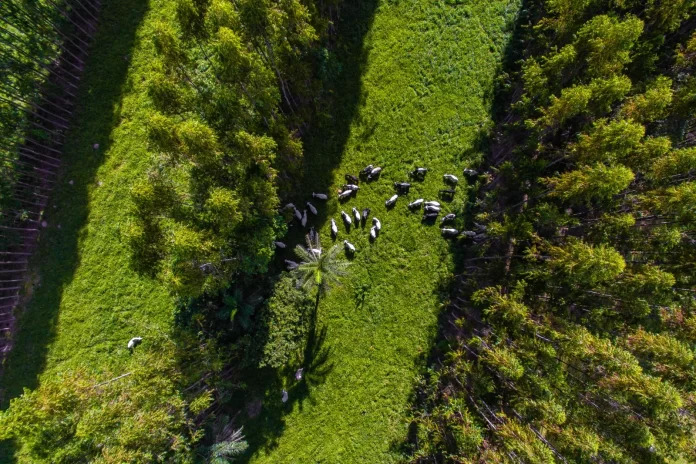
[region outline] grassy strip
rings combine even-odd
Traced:
[[[482,128],[489,127],[493,84],[507,38],[506,28],[516,13],[518,1],[496,0],[455,5],[415,0],[397,2],[362,2],[357,10],[347,6],[338,54],[344,68],[333,92],[337,95],[336,113],[317,129],[307,144],[308,188],[294,203],[321,189],[335,192],[347,172],[355,174],[368,163],[385,167],[380,181],[362,185],[359,195],[342,206],[330,200],[314,225],[320,228],[324,246],[330,244],[328,217],[333,217],[340,226],[339,240],[349,239],[358,249],[349,278],[319,303],[316,347],[304,382],[298,383],[290,378],[267,391],[261,416],[244,427],[254,453],[251,463],[327,462],[336,463],[397,462],[398,444],[406,434],[404,416],[414,380],[435,334],[442,287],[453,269],[447,242],[440,237],[439,227],[421,225],[419,213],[408,213],[406,203],[417,198],[436,199],[445,172],[461,176],[462,169],[481,157]],[[372,246],[368,240],[369,226],[346,232],[338,215],[354,206],[361,210],[368,206],[384,225],[380,237]],[[394,193],[393,182],[408,180],[407,172],[416,165],[431,169],[424,183],[415,182],[408,197],[400,198],[392,211],[385,210],[384,201]],[[465,181],[455,199],[444,206],[444,212],[456,212],[464,208]],[[291,395],[287,405],[280,403],[280,389],[283,385]],[[299,230],[290,234],[297,241]]]
[[[128,358],[127,341],[133,336],[167,330],[171,323],[173,300],[159,283],[142,278],[128,269],[128,249],[120,239],[120,228],[125,224],[129,189],[133,181],[144,172],[148,164],[143,116],[147,104],[142,79],[153,51],[149,39],[148,24],[171,13],[172,2],[163,0],[105,0],[103,4],[99,33],[92,51],[81,90],[78,110],[64,150],[64,168],[46,215],[49,227],[41,237],[40,249],[34,258],[35,277],[30,300],[21,318],[17,341],[8,362],[6,374],[0,381],[3,391],[3,407],[25,387],[35,388],[41,378],[54,372],[78,365],[100,372],[104,370],[117,371]]]

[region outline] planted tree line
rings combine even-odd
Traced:
[[[90,44],[96,31],[100,0],[8,0],[0,3],[0,118],[0,364],[11,347],[16,311],[27,274],[28,264],[36,245],[40,230],[48,225],[44,219],[44,211],[61,165],[62,148],[73,112],[76,97]]]
[[[455,280],[442,331],[444,349],[434,354],[438,361],[419,384],[413,418],[416,434],[409,444],[412,462],[600,462],[693,462],[696,427],[696,303],[694,299],[696,152],[694,144],[696,44],[693,1],[657,1],[538,0],[525,3],[517,36],[518,60],[503,76],[501,91],[509,103],[492,135],[492,153],[483,175],[472,189],[471,214],[485,237],[459,242],[461,275]]]

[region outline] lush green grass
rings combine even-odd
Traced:
[[[152,54],[148,31],[142,24],[167,14],[165,6],[173,2],[133,0],[104,0],[100,30],[90,57],[80,96],[79,107],[64,152],[64,168],[46,213],[49,228],[42,234],[39,252],[34,258],[35,284],[31,291],[32,296],[20,321],[17,343],[9,358],[5,375],[0,381],[4,390],[3,407],[25,387],[35,388],[42,377],[77,364],[95,370],[117,372],[129,355],[126,345],[130,337],[167,330],[171,323],[173,300],[159,283],[140,277],[128,269],[128,253],[126,244],[121,242],[120,229],[127,221],[127,204],[130,185],[148,166],[142,108],[146,105],[141,77]],[[95,143],[101,144],[97,151],[92,148]]]
[[[327,333],[304,383],[285,381],[291,400],[285,405],[280,404],[280,385],[268,391],[263,414],[244,428],[255,452],[252,463],[343,463],[392,462],[398,460],[398,445],[406,437],[407,425],[404,419],[415,378],[422,366],[436,331],[441,286],[447,282],[452,266],[448,243],[440,237],[439,227],[421,225],[419,213],[409,213],[405,204],[417,198],[436,199],[445,172],[458,175],[463,184],[454,201],[444,206],[444,212],[457,211],[464,205],[465,184],[461,170],[480,158],[481,127],[489,127],[494,80],[507,38],[506,27],[515,17],[517,0],[466,1],[456,6],[424,0],[378,2],[373,14],[363,1],[357,13],[346,6],[346,34],[338,48],[344,71],[334,91],[339,96],[334,117],[320,125],[307,144],[309,167],[306,195],[323,188],[335,192],[347,172],[355,174],[368,163],[385,167],[380,181],[362,185],[359,195],[342,206],[334,200],[322,207],[325,213],[315,225],[320,226],[324,247],[330,243],[328,217],[335,218],[340,227],[339,240],[349,239],[358,249],[349,278],[319,303],[317,329]],[[369,226],[345,232],[339,214],[353,207],[369,207],[382,223],[382,232],[374,245],[368,242]],[[399,199],[395,208],[387,212],[383,202],[394,193],[393,181],[408,181],[407,172],[417,165],[431,169],[423,183],[414,182],[409,196]],[[360,31],[369,26],[364,38]]]

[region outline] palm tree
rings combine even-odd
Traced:
[[[306,239],[307,244],[306,248],[298,244],[295,249],[296,253],[301,258],[301,263],[295,271],[298,276],[298,286],[308,291],[317,286],[317,301],[320,294],[327,291],[334,284],[338,284],[340,277],[346,275],[345,269],[351,264],[346,261],[338,259],[337,256],[340,251],[340,247],[337,243],[325,254],[321,248],[320,240],[317,233],[313,241],[308,235]]]

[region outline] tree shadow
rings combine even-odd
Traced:
[[[285,202],[292,202],[296,205],[303,205],[308,198],[312,202],[312,192],[328,193],[334,199],[336,192],[327,192],[334,180],[334,171],[340,163],[350,132],[350,127],[359,107],[364,101],[361,79],[366,65],[368,52],[362,44],[371,27],[378,0],[365,0],[358,2],[346,2],[342,8],[340,18],[334,25],[335,31],[329,48],[337,66],[341,69],[340,74],[323,83],[326,87],[325,101],[318,110],[312,125],[303,138],[305,155],[303,174],[300,181],[294,184]],[[236,462],[248,462],[260,450],[268,451],[276,447],[279,439],[286,427],[285,416],[298,406],[301,411],[306,401],[312,401],[312,389],[323,383],[333,369],[331,349],[325,345],[327,334],[327,325],[318,324],[315,306],[303,355],[304,378],[298,382],[294,377],[296,366],[278,370],[268,369],[259,369],[243,374],[250,384],[245,396],[247,413],[245,419],[241,420],[250,447],[243,457],[238,458]],[[291,251],[295,244],[303,244],[306,227],[300,227],[298,221],[291,220],[287,236],[283,239],[288,245],[287,249],[276,254],[271,271],[284,269],[284,259],[293,259]],[[318,230],[342,209],[341,202],[330,200],[320,206],[318,216],[312,216],[307,227],[314,225]],[[281,402],[282,385],[292,385],[287,389],[289,398],[285,404]],[[340,229],[346,224],[339,217],[337,224]],[[254,405],[258,404],[263,402],[259,412]],[[240,410],[244,405],[229,405]],[[343,173],[335,177],[343,179]]]
[[[324,383],[335,367],[331,361],[332,349],[326,346],[327,325],[317,326],[318,299],[310,316],[308,333],[300,364],[304,371],[301,380],[297,380],[295,376],[297,366],[288,366],[281,369],[250,369],[241,376],[245,378],[254,379],[243,398],[246,402],[246,411],[248,418],[240,421],[244,426],[245,433],[250,447],[245,454],[234,462],[247,463],[257,451],[262,450],[267,452],[275,448],[285,427],[284,416],[298,406],[301,412],[306,401],[312,401],[311,394],[312,389]],[[284,404],[281,400],[281,392],[287,389],[288,399]],[[231,404],[231,408],[239,410],[243,406]],[[259,417],[250,417],[259,413]]]
[[[42,232],[37,251],[32,259],[32,283],[25,297],[27,302],[18,318],[14,346],[5,362],[3,375],[0,379],[0,407],[6,408],[10,400],[21,394],[24,388],[36,389],[40,374],[44,371],[49,347],[56,336],[56,326],[64,288],[70,284],[80,263],[79,245],[86,232],[85,227],[89,213],[89,191],[94,184],[97,170],[101,166],[112,143],[112,132],[119,123],[124,89],[131,84],[127,80],[129,65],[128,57],[136,44],[136,33],[149,7],[148,0],[122,0],[115,2],[103,2],[98,32],[91,48],[79,93],[71,128],[66,137],[59,180],[45,212],[45,218],[50,226]],[[0,444],[0,462],[13,462],[11,444]],[[94,142],[100,144],[98,151],[91,148]]]

